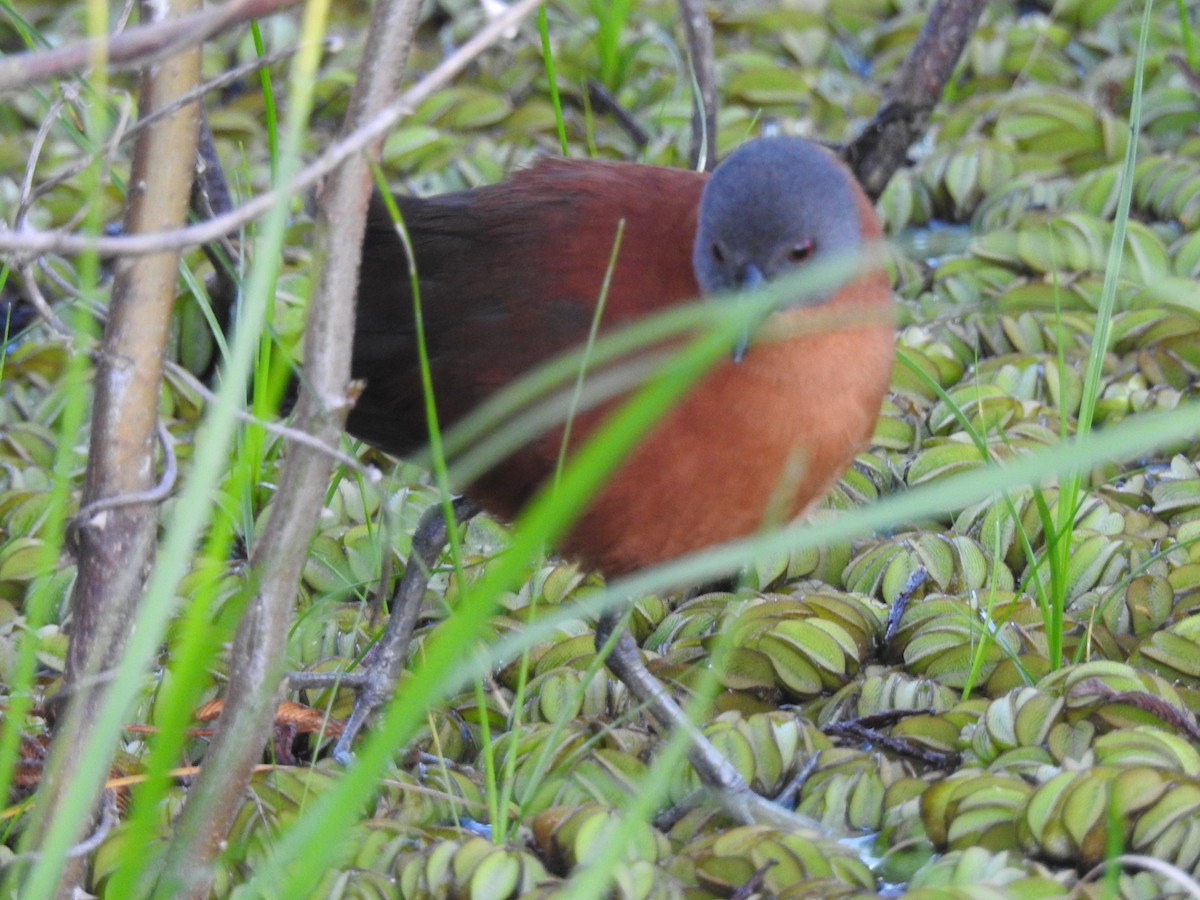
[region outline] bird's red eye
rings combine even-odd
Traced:
[[[714,242],[711,248],[712,256],[717,263],[724,263],[725,259],[724,253],[719,243]]]
[[[814,249],[814,242],[811,240],[806,240],[792,247],[788,254],[788,259],[791,264],[799,264],[805,261],[811,256]]]

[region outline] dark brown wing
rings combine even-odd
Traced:
[[[440,423],[447,428],[500,388],[549,358],[585,341],[609,262],[619,220],[627,222],[604,316],[608,324],[626,321],[652,309],[695,297],[698,292],[690,262],[696,210],[704,178],[692,173],[631,164],[546,160],[498,185],[426,199],[398,198],[417,262],[422,313]],[[409,454],[427,442],[410,284],[403,250],[381,199],[372,203],[363,250],[352,375],[367,384],[346,425],[351,433],[395,455]],[[558,443],[551,437],[514,456],[500,477],[485,480],[483,502],[502,514],[512,514],[552,469]]]

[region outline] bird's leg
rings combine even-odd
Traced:
[[[784,830],[823,830],[814,820],[787,809],[753,792],[737,770],[703,734],[670,695],[662,683],[651,674],[643,662],[638,648],[632,636],[622,623],[620,613],[607,612],[601,615],[597,623],[596,643],[598,648],[607,643],[614,632],[620,630],[606,661],[609,669],[665,728],[685,732],[689,739],[689,759],[703,783],[716,794],[726,812],[733,818],[746,824],[763,824]]]
[[[423,513],[413,536],[412,547],[403,576],[390,604],[391,613],[383,635],[373,648],[361,673],[321,674],[315,679],[308,673],[293,675],[290,680],[293,685],[323,687],[332,682],[355,686],[360,692],[351,714],[333,750],[333,758],[346,765],[352,758],[351,748],[355,737],[371,713],[389,698],[399,678],[434,564],[447,544],[449,534],[442,504],[436,504]],[[465,523],[481,510],[467,498],[459,497],[451,501],[455,525]]]
[[[399,679],[433,566],[448,542],[449,534],[442,504],[436,504],[424,512],[413,535],[412,546],[403,576],[390,604],[391,613],[383,635],[373,649],[365,671],[366,679],[344,731],[334,748],[333,755],[339,762],[346,763],[352,758],[351,749],[354,738],[370,714],[390,697]],[[451,503],[455,526],[467,521],[481,510],[466,497],[457,497]]]

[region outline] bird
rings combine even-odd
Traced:
[[[606,277],[610,277],[600,334],[703,296],[751,290],[804,267],[864,250],[882,238],[881,222],[853,174],[829,149],[801,137],[777,136],[753,139],[735,150],[709,174],[627,162],[546,158],[496,184],[424,198],[396,197],[414,259],[434,400],[441,428],[452,426],[502,388],[556,355],[585,343]],[[835,290],[787,298],[763,324],[783,336],[739,339],[622,460],[557,546],[558,552],[611,579],[754,532],[771,516],[800,517],[828,493],[870,438],[889,382],[894,354],[893,304],[889,278],[874,260]],[[349,433],[394,456],[409,456],[429,442],[407,257],[387,207],[377,198],[371,205],[362,251],[351,375],[363,387],[346,420]],[[510,521],[555,474],[562,440],[561,426],[542,434],[461,487],[466,497],[493,515]],[[638,682],[640,656],[625,634],[607,659],[616,676]],[[581,413],[572,423],[572,446],[587,438],[617,401],[611,399]],[[702,778],[726,787],[736,774],[708,755],[697,766]],[[665,692],[643,683],[629,686],[641,698],[663,703]],[[689,727],[679,710],[651,707],[674,726]],[[605,616],[596,643],[616,627],[614,617]],[[805,329],[820,314],[834,324]]]
[[[625,223],[602,319],[602,331],[705,295],[752,287],[819,260],[858,250],[883,235],[879,220],[852,174],[824,147],[797,137],[770,137],[744,144],[711,175],[632,163],[546,158],[499,184],[427,198],[396,198],[414,253],[435,402],[441,427],[450,427],[500,389],[552,357],[585,342],[607,269],[619,220]],[[803,513],[827,493],[870,438],[889,379],[894,350],[890,284],[882,269],[874,266],[828,297],[807,298],[775,315],[802,321],[815,306],[845,313],[843,326],[750,347],[742,359],[725,358],[638,444],[559,545],[560,553],[610,577],[623,575],[704,547],[754,533],[784,487],[783,512],[789,518]],[[386,206],[372,205],[362,253],[351,377],[365,385],[346,421],[349,433],[394,456],[409,456],[429,441],[405,255]],[[556,469],[562,434],[555,430],[532,441],[464,489],[465,494],[500,519],[512,520]],[[603,416],[591,410],[572,426],[575,441],[583,441]],[[786,470],[798,462],[803,471],[786,486]]]

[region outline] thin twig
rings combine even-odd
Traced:
[[[87,69],[100,50],[111,68],[142,67],[173,54],[244,22],[269,15],[291,4],[296,0],[232,0],[223,6],[175,19],[166,19],[102,37],[87,39],[53,49],[23,53],[0,59],[0,93],[21,90],[36,82]]]
[[[209,220],[230,211],[233,207],[227,179],[218,153],[206,110],[201,105],[195,170],[190,201],[191,209],[199,220]],[[242,271],[241,253],[228,236],[217,241],[203,245],[202,250],[212,266],[214,275],[209,288],[209,300],[212,316],[224,334],[233,333],[236,304],[240,283],[236,273]],[[202,374],[206,380],[214,374],[219,361],[218,354],[214,353]]]
[[[529,14],[544,0],[520,0],[502,16],[492,21],[412,88],[329,148],[287,185],[261,194],[229,214],[185,228],[159,232],[114,237],[65,233],[60,230],[41,232],[24,231],[19,233],[0,229],[0,252],[35,255],[50,253],[73,255],[94,252],[103,257],[122,257],[139,256],[197,246],[234,232],[265,213],[283,197],[297,193],[321,179],[350,156],[358,152],[385,133],[408,112],[458,74],[496,40],[511,25]]]
[[[128,133],[133,104],[129,95],[122,95],[115,126],[106,141],[77,166],[70,167],[67,171],[37,184],[32,184],[32,174],[37,162],[37,155],[32,153],[26,170],[30,173],[29,190],[22,192],[13,223],[14,229],[19,232],[24,230],[27,217],[37,199],[59,184],[75,177],[98,158],[103,160],[102,170],[97,180],[102,183],[108,182],[114,158],[121,143]],[[78,209],[69,220],[60,227],[64,230],[74,229],[87,215],[86,205]],[[49,125],[53,125],[53,117],[49,113],[45,119]]]
[[[73,179],[102,153],[111,152],[107,148],[115,143],[124,143],[163,117],[188,104],[216,90],[220,90],[229,85],[262,68],[268,67],[295,54],[299,45],[292,45],[257,58],[225,71],[182,95],[168,107],[154,112],[128,127],[115,129],[119,140],[106,142],[105,147],[95,150],[65,169],[39,184],[35,196],[43,195],[49,190]],[[326,39],[327,51],[340,47],[341,40],[331,37]]]
[[[79,299],[83,299],[83,293],[80,288],[71,282],[61,273],[51,265],[51,257],[43,256],[38,258],[37,265],[40,272],[53,283],[56,289],[65,297]],[[93,314],[97,314],[97,309],[92,309]],[[56,301],[63,299],[55,297]]]
[[[239,421],[260,427],[272,434],[288,442],[301,445],[327,455],[335,462],[362,477],[369,483],[378,484],[384,476],[378,468],[366,464],[328,445],[306,432],[277,423],[259,418],[243,410],[235,410],[234,415]],[[211,391],[190,372],[178,363],[166,362],[166,368],[169,376],[180,381],[188,389],[199,395],[209,404],[217,401],[216,395]]]
[[[17,268],[25,297],[41,317],[58,337],[69,340],[71,336],[71,332],[55,313],[43,294],[37,282],[33,268],[29,263],[21,263]]]
[[[237,420],[249,425],[260,427],[269,433],[289,443],[301,445],[325,454],[337,464],[361,477],[369,484],[379,484],[383,478],[381,470],[318,440],[308,433],[273,421],[262,419],[244,410],[235,410],[234,415]],[[55,314],[37,285],[32,273],[26,265],[17,271],[28,300],[53,330],[56,338],[70,345],[72,333]],[[164,364],[167,375],[176,383],[177,389],[185,389],[195,394],[206,403],[217,403],[217,395],[179,363],[168,360]],[[97,322],[104,323],[104,309],[96,309]],[[147,502],[143,499],[129,502]],[[89,512],[99,511],[93,508]]]
[[[1175,882],[1184,890],[1187,896],[1193,900],[1200,900],[1200,883],[1195,880],[1190,873],[1164,860],[1144,854],[1122,854],[1098,864],[1082,877],[1081,882],[1085,884],[1096,881],[1108,871],[1108,867],[1113,864],[1145,870]]]
[[[151,503],[156,503],[167,498],[176,483],[178,472],[176,455],[174,449],[174,438],[160,419],[157,424],[157,434],[163,455],[163,471],[157,483],[149,489],[125,493],[101,498],[84,505],[68,524],[68,531],[74,531],[87,526],[94,517],[104,511],[126,506]]]
[[[88,837],[66,851],[67,858],[79,858],[91,854],[99,845],[105,841],[118,820],[114,790],[107,790],[104,794],[101,819]],[[7,861],[7,865],[32,862],[40,858],[42,854],[37,851],[29,851],[14,855]]]
[[[730,900],[748,900],[753,897],[761,896],[766,877],[770,869],[779,864],[776,859],[770,858],[756,870],[730,896]]]
[[[649,143],[650,137],[647,131],[607,88],[597,80],[588,78],[586,85],[588,99],[593,109],[611,114],[619,125],[634,142],[640,150]]]

